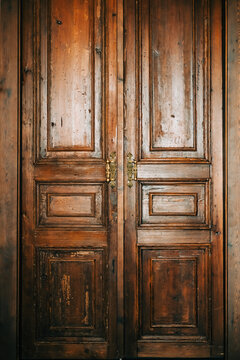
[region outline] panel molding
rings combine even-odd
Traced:
[[[192,108],[193,120],[192,124],[193,132],[193,146],[187,147],[161,147],[154,145],[156,138],[154,135],[154,131],[153,98],[154,93],[153,78],[153,71],[152,71],[154,60],[153,60],[156,55],[159,56],[158,52],[153,50],[154,51],[149,51],[149,61],[150,67],[149,65],[150,83],[149,89],[150,109],[150,117],[149,121],[150,129],[150,151],[170,151],[168,150],[175,151],[198,151],[196,146],[197,142],[196,137],[197,139],[196,132],[196,49],[196,35],[195,13],[194,9],[195,5],[195,0],[192,0],[192,49],[191,53],[194,60],[192,66],[192,71],[194,80],[192,86],[193,94],[193,110]],[[149,16],[149,29],[150,34],[149,38],[150,38],[149,44],[150,44],[149,48],[152,49],[152,29],[151,14],[153,11],[152,7],[150,7]],[[170,115],[174,118],[176,115]],[[190,82],[192,79],[190,76]]]
[[[58,161],[59,162],[102,162],[105,157],[104,153],[105,145],[105,110],[104,70],[105,57],[103,49],[105,42],[105,31],[102,25],[105,11],[105,2],[99,0],[95,1],[89,0],[89,11],[91,15],[89,19],[89,32],[90,36],[89,43],[91,45],[90,54],[89,66],[94,67],[89,73],[92,74],[91,83],[91,100],[88,107],[83,115],[86,122],[85,130],[91,128],[90,133],[84,137],[84,141],[90,140],[89,145],[83,144],[78,144],[56,145],[52,144],[52,133],[54,129],[59,128],[59,132],[66,137],[69,129],[64,129],[64,124],[70,122],[62,118],[56,122],[51,115],[57,116],[56,109],[55,113],[51,109],[50,99],[54,100],[51,94],[53,83],[51,79],[51,74],[53,71],[53,67],[50,63],[51,59],[51,38],[50,34],[53,24],[57,27],[56,33],[60,29],[66,32],[64,20],[52,15],[51,10],[53,0],[48,2],[45,0],[34,0],[34,56],[36,60],[34,68],[34,154],[35,164],[41,164]],[[72,117],[72,121],[76,121],[74,134],[80,134],[84,124],[77,126],[77,120]],[[88,95],[88,91],[79,88],[74,91],[75,94],[81,92],[80,98]],[[84,81],[79,86],[87,86]],[[79,61],[79,57],[75,56],[75,61]],[[55,86],[57,92],[62,90]],[[90,123],[85,119],[91,118]],[[67,117],[72,116],[68,112]],[[64,81],[67,82],[67,75]]]
[[[84,151],[88,151],[93,152],[95,149],[94,142],[95,138],[94,119],[94,111],[91,110],[91,144],[88,146],[81,145],[65,147],[61,146],[51,146],[51,129],[55,126],[51,119],[51,111],[50,106],[47,106],[47,151],[78,151],[76,150]],[[51,34],[52,30],[51,13],[51,9],[53,0],[47,1],[47,47],[48,51],[47,56],[47,78],[50,78],[51,74],[51,41],[52,43]],[[94,42],[93,41],[95,30],[95,24],[94,20],[95,12],[94,5],[94,0],[89,0],[89,9],[90,19],[88,28],[88,32],[90,35],[90,43]],[[95,62],[95,50],[93,45],[91,51],[91,65],[92,69],[90,73],[91,75],[91,103],[94,104],[95,102],[94,75],[93,67]],[[51,79],[47,80],[47,99],[51,98]],[[62,25],[62,21],[56,18],[55,21],[60,26]],[[100,53],[102,51],[99,49]],[[61,120],[62,123],[62,117]]]
[[[105,279],[103,278],[105,263],[105,253],[103,249],[63,248],[36,248],[35,252],[36,260],[36,290],[38,294],[37,311],[36,315],[38,324],[36,338],[37,341],[63,342],[76,342],[95,341],[104,342],[106,337],[104,324],[106,313],[106,298],[104,298],[104,285]],[[79,271],[75,271],[77,266]],[[80,279],[77,276],[82,275]]]
[[[168,322],[168,321],[164,323],[164,321],[157,323],[157,321],[154,322],[154,308],[155,304],[154,289],[154,285],[152,285],[150,290],[150,294],[152,301],[152,305],[151,303],[152,308],[150,324],[150,328],[169,328],[173,327],[175,328],[180,327],[184,327],[184,328],[188,327],[193,328],[191,327],[197,328],[197,311],[198,299],[197,280],[196,276],[197,262],[197,257],[193,257],[181,256],[181,258],[174,257],[169,259],[163,258],[156,259],[152,258],[150,262],[151,262],[150,269],[150,277],[152,280],[152,284],[154,284],[155,276],[154,268],[157,264],[157,262],[161,263],[168,262],[170,266],[170,262],[180,263],[186,263],[188,262],[193,264],[194,271],[193,278],[195,282],[194,291],[193,307],[194,307],[193,311],[194,321],[190,322],[189,321],[175,322]],[[183,283],[180,284],[183,286]]]
[[[164,192],[160,193],[156,192],[152,193],[150,191],[149,196],[149,215],[152,216],[156,215],[157,216],[196,216],[197,214],[198,198],[198,194],[194,193],[176,193]],[[166,198],[171,197],[176,198],[176,200],[181,198],[184,199],[188,198],[193,200],[193,210],[188,212],[186,211],[174,211],[170,212],[158,211],[154,211],[154,197],[162,198],[168,199]]]
[[[38,181],[35,183],[36,203],[36,225],[40,228],[62,228],[66,227],[83,228],[102,228],[106,226],[106,212],[105,195],[106,189],[104,183],[85,183],[57,182],[51,181],[45,182]],[[55,201],[50,202],[55,198]]]
[[[95,215],[95,208],[96,194],[94,193],[84,193],[86,194],[78,193],[71,193],[67,194],[61,193],[63,194],[53,193],[48,193],[47,196],[47,216],[49,217],[53,216],[69,217],[67,216],[76,217],[80,216],[87,217],[94,217]],[[54,198],[65,198],[63,197],[68,198],[72,197],[81,198],[90,199],[91,204],[90,208],[90,212],[80,212],[79,210],[78,215],[76,210],[74,214],[74,210],[73,208],[73,213],[71,214],[64,213],[60,214],[52,209],[51,211],[51,204],[54,200]],[[65,207],[67,206],[65,203]]]
[[[157,247],[143,246],[139,248],[139,256],[140,270],[139,275],[140,303],[139,308],[143,310],[139,314],[139,320],[142,331],[138,340],[148,340],[167,341],[172,343],[182,341],[191,343],[192,341],[210,343],[211,335],[209,330],[211,322],[211,314],[209,297],[211,289],[210,266],[210,244],[189,245],[185,244],[175,246],[159,244]],[[168,294],[164,288],[164,283],[160,286],[159,281],[165,282],[167,288],[169,281],[174,281],[177,275],[182,279],[178,288],[174,287],[168,288],[171,290]],[[179,315],[183,316],[182,307],[179,311],[174,305],[174,301],[178,303],[180,307],[186,306],[186,297],[190,300],[189,306],[192,307],[192,319],[190,309],[185,307],[185,315],[180,320]],[[154,323],[154,299],[157,296],[159,307],[161,307],[157,323]],[[156,266],[154,273],[153,263],[166,268],[161,268],[159,278],[157,277]],[[163,296],[159,293],[155,296],[156,284],[165,292]],[[160,305],[164,299],[167,301],[168,309],[164,311],[164,304]],[[193,273],[189,274],[189,270],[185,267],[191,265]],[[191,281],[194,281],[194,286],[192,287],[189,276],[192,275]],[[156,275],[157,279],[154,287],[154,279]],[[179,321],[172,321],[175,317]],[[194,292],[196,298],[192,298]],[[172,308],[169,310],[170,302]],[[179,272],[174,274],[174,270]],[[182,295],[182,303],[180,300]],[[170,311],[169,315],[166,311]],[[184,287],[184,280],[186,283]]]
[[[159,57],[161,53],[156,49],[151,49],[152,44],[151,33],[151,19],[150,0],[146,2],[141,1],[136,3],[137,23],[136,39],[136,57],[139,58],[137,65],[137,79],[136,79],[138,98],[138,102],[140,110],[138,113],[139,124],[139,159],[142,161],[153,160],[157,160],[161,162],[170,161],[175,162],[204,163],[209,163],[210,159],[210,118],[210,104],[208,92],[210,85],[210,30],[209,21],[210,17],[209,0],[202,0],[200,5],[194,0],[192,0],[192,38],[193,42],[192,51],[192,58],[194,58],[192,65],[192,70],[194,77],[192,87],[193,99],[192,122],[193,131],[192,142],[192,146],[177,147],[167,147],[154,145],[153,107],[154,109],[153,98],[154,94],[152,77],[153,57]],[[201,43],[200,50],[197,51],[196,43]],[[142,12],[148,19],[148,25],[145,20],[142,16]],[[142,67],[144,61],[146,69]],[[192,77],[190,73],[190,80],[192,83]],[[203,148],[198,147],[203,143]],[[177,116],[171,115],[172,119]],[[199,13],[199,18],[195,15]],[[150,45],[146,48],[147,43]]]
[[[152,228],[158,227],[179,228],[179,227],[183,229],[187,228],[210,229],[211,225],[210,208],[210,180],[198,181],[187,181],[180,180],[172,181],[160,180],[158,181],[154,179],[153,181],[139,181],[138,186],[139,202],[138,217],[139,221],[138,222],[139,228],[147,227]],[[183,212],[177,209],[177,202],[175,205],[176,210],[167,212],[166,210],[170,203],[161,203],[162,209],[155,212],[153,210],[153,196],[163,196],[171,198],[175,197],[181,200],[180,207],[183,206],[188,207],[192,205],[192,201],[190,204],[186,204],[186,198],[193,200],[193,210]],[[170,206],[173,206],[173,200]],[[183,201],[185,196],[185,203]]]

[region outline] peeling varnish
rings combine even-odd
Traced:
[[[85,325],[89,324],[89,295],[88,286],[85,293],[85,302],[84,315],[83,322]]]
[[[62,289],[63,295],[63,299],[67,306],[70,306],[71,295],[70,290],[70,275],[68,275],[64,274],[62,279],[61,282]]]

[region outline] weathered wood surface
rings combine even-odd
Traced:
[[[12,360],[16,359],[17,345],[17,263],[17,235],[18,225],[17,221],[18,207],[18,173],[17,169],[18,161],[18,0],[2,0],[0,3],[0,112],[0,152],[1,156],[0,163],[0,275],[0,354],[1,358]]]
[[[118,91],[117,70],[118,66],[117,35],[117,1],[70,0],[23,0],[22,5],[22,201],[22,308],[21,330],[22,338],[21,357],[26,358],[114,358],[118,356],[117,345],[121,323],[118,330],[117,318],[117,291],[122,294],[122,286],[117,286],[118,248],[118,228],[122,227],[122,222],[118,222],[118,191],[106,183],[105,165],[112,153],[122,149],[117,140],[118,102],[117,97]]]
[[[227,249],[228,253],[227,262],[227,268],[228,272],[227,277],[227,302],[228,308],[227,317],[227,350],[228,360],[238,360],[240,357],[240,0],[228,0],[227,43],[227,49],[228,61],[227,72],[228,76],[227,81],[227,113],[228,117],[227,132],[227,179],[228,183],[227,190],[227,195],[228,207],[227,214],[228,218],[227,227]]]
[[[192,1],[130,0],[125,2],[124,14],[125,20],[124,41],[125,67],[124,101],[125,109],[125,157],[130,152],[137,161],[138,177],[131,189],[125,180],[125,348],[127,357],[224,357],[223,258],[223,142],[222,80],[222,4],[220,0],[204,1]]]
[[[18,207],[17,192],[17,181],[18,177],[17,168],[18,149],[17,140],[17,119],[18,97],[17,91],[18,77],[18,0],[2,0],[0,7],[0,45],[1,49],[0,58],[0,148],[2,156],[0,163],[0,227],[1,231],[0,244],[0,340],[1,356],[9,360],[16,359],[17,329],[16,323],[17,317],[17,211]],[[228,80],[227,85],[228,90],[227,107],[228,122],[226,135],[228,155],[227,163],[228,173],[228,186],[227,190],[228,216],[227,232],[228,236],[228,278],[227,291],[228,309],[227,328],[228,332],[227,349],[228,360],[238,360],[240,355],[240,315],[239,260],[240,256],[239,247],[239,155],[240,151],[239,147],[240,73],[240,52],[239,48],[240,28],[240,0],[227,0],[227,29],[228,60],[227,65]],[[174,238],[173,244],[186,243],[191,244],[192,239],[197,237],[196,230],[190,230],[186,233],[176,230],[161,229],[157,235],[154,230],[138,229],[137,241],[140,246],[151,245],[155,247],[170,241]],[[35,234],[39,246],[57,246],[64,247],[66,242],[71,236],[73,246],[77,247],[80,239],[83,246],[88,246],[90,233],[86,231],[80,235],[74,231],[61,231],[61,240],[58,232],[46,233],[38,229]],[[73,169],[66,165],[62,164],[60,174],[58,164],[52,164],[53,176],[55,181],[75,179],[80,175],[84,180],[88,179],[94,180],[97,173],[100,181],[104,181],[105,171],[101,164],[96,164],[86,173],[87,165],[77,166]],[[148,179],[149,172],[157,179],[164,168],[164,177],[172,176],[175,180],[181,171],[181,163],[177,173],[170,171],[168,164],[157,165],[155,175],[153,173],[154,164],[148,165],[141,164],[139,168],[139,178]],[[172,350],[172,356],[178,356],[180,351],[185,356],[203,355],[208,356],[209,348],[205,345],[197,349],[195,345],[180,348],[176,345]],[[147,355],[157,356],[160,350],[163,356],[170,354],[168,344],[162,344],[161,349],[156,345],[139,342],[139,351]],[[92,241],[92,247],[106,247],[107,236],[105,232],[96,230],[96,237]],[[123,271],[123,265],[121,235],[121,220],[118,220],[119,233],[118,254],[118,271]],[[114,53],[114,59],[108,70],[109,80],[116,68],[116,43],[113,42],[108,50]],[[129,108],[125,108],[126,114],[134,113],[135,106],[134,101],[135,93],[128,90],[126,93],[129,98]],[[48,180],[48,171],[39,166],[34,173],[35,180]],[[201,235],[197,240],[198,244],[210,244],[209,230],[202,230]],[[116,86],[121,97],[122,77],[121,63],[118,64],[119,73],[118,86],[115,81],[113,92],[116,96]],[[118,10],[113,0],[111,17],[107,20],[115,23],[116,13],[122,9],[118,1]],[[116,99],[109,103],[115,110],[108,109],[108,116],[110,120],[116,114]],[[128,51],[128,65],[135,61],[134,49]],[[106,347],[100,345],[95,347],[95,354],[107,353]],[[127,262],[130,271],[134,271],[134,257]],[[132,26],[130,19],[125,12],[125,26]],[[118,195],[118,211],[121,211],[122,193]],[[126,310],[127,319],[133,318],[136,313]],[[126,336],[131,343],[133,333],[127,329]],[[200,177],[209,177],[209,173],[204,164],[204,171]],[[118,104],[119,121],[121,121],[121,100]],[[136,292],[131,280],[129,284],[129,291]],[[92,350],[79,346],[79,353]],[[154,65],[158,66],[158,55],[155,51]],[[134,153],[137,149],[133,143],[128,149]],[[134,231],[134,225],[127,225],[126,231]],[[122,319],[119,318],[119,335],[122,331]],[[118,287],[118,297],[121,293],[122,284],[120,280]],[[194,178],[200,176],[190,170],[186,169]],[[43,347],[38,352],[44,356],[47,349]],[[134,129],[130,127],[128,131],[130,136],[134,136]],[[135,213],[133,202],[129,208],[129,212]],[[186,139],[180,139],[181,145],[187,145]],[[115,37],[114,33],[109,35],[109,43]],[[126,244],[126,251],[131,250],[131,244]],[[126,84],[131,84],[132,79],[128,76]],[[118,44],[118,56],[121,52],[121,44]],[[182,177],[188,177],[188,172],[182,172]],[[119,314],[123,310],[121,301],[119,307]],[[155,117],[153,124],[156,128],[158,124]],[[111,256],[116,258],[116,247]],[[29,74],[30,69],[26,67],[24,73]],[[163,146],[153,138],[157,146]],[[123,180],[121,176],[118,182],[120,186]],[[119,159],[119,170],[123,159]],[[132,41],[126,36],[127,43]],[[129,347],[128,352],[135,352]],[[118,133],[121,137],[122,127]],[[114,274],[111,281],[114,285]],[[119,34],[121,38],[121,30],[119,26]],[[118,341],[120,348],[122,339]],[[191,143],[191,136],[187,141]],[[128,199],[127,193],[124,201]],[[129,13],[134,10],[129,8]],[[112,333],[113,338],[117,335]]]

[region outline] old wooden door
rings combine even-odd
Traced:
[[[164,357],[221,357],[223,353],[223,240],[222,153],[222,11],[220,0],[126,0],[23,0],[22,5],[22,133],[21,270],[21,358],[52,359]]]
[[[111,159],[111,178],[113,179],[114,154],[117,150],[116,135],[116,49],[116,1],[88,0],[25,0],[22,9],[22,259],[22,322],[21,326],[22,344],[22,357],[27,359],[38,358],[112,358],[117,356],[116,265],[117,228],[116,215],[116,188],[106,183],[106,159]]]
[[[215,0],[127,0],[125,4],[124,16],[125,24],[125,91],[126,157],[130,152],[137,161],[138,175],[134,186],[128,187],[126,178],[125,215],[125,353],[127,357],[206,357],[223,356],[223,262],[222,129],[222,16],[221,1]]]

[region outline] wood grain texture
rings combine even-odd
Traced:
[[[105,75],[106,77],[105,82],[106,102],[105,106],[106,126],[106,136],[108,140],[106,146],[106,157],[109,158],[112,152],[118,152],[118,129],[117,125],[118,119],[118,89],[117,72],[118,62],[117,37],[117,0],[107,0],[106,5],[105,25],[108,31],[106,31],[105,48],[106,64]],[[108,348],[108,358],[114,358],[118,357],[118,329],[117,314],[117,296],[118,290],[117,286],[118,246],[118,193],[116,188],[109,187],[107,198],[108,206],[108,231],[109,235],[108,242],[110,246],[109,251],[108,293],[109,297],[109,320],[111,320],[111,326],[108,327],[108,337],[109,341]]]
[[[223,5],[221,0],[212,0],[210,4],[211,8],[211,49],[211,104],[211,134],[212,180],[212,230],[211,234],[212,238],[212,322],[214,325],[212,331],[212,341],[214,345],[212,349],[212,356],[223,356],[224,352],[224,329],[223,325],[224,319],[224,287],[223,283],[224,279],[224,267],[223,258],[224,254],[223,239],[223,149],[223,81],[222,72],[223,68],[222,49],[223,40],[222,35],[222,27]]]
[[[18,123],[19,99],[19,36],[19,2],[16,0],[4,0],[0,2],[0,110],[0,151],[1,155],[0,168],[0,246],[0,339],[1,357],[11,360],[15,360],[17,356],[18,334],[18,267],[18,192],[18,174],[19,138],[18,133],[19,127]]]
[[[46,227],[46,226],[55,227],[86,227],[89,229],[93,227],[100,227],[106,225],[105,204],[105,186],[102,184],[95,184],[83,183],[79,184],[63,183],[45,183],[41,182],[37,184],[37,200],[36,204],[37,214],[37,226]]]
[[[35,95],[35,105],[37,113],[36,120],[36,131],[38,135],[36,146],[36,155],[38,160],[45,159],[87,159],[91,158],[98,159],[103,157],[104,138],[103,133],[104,123],[103,118],[104,96],[103,85],[104,53],[103,47],[104,41],[104,28],[103,24],[104,6],[101,0],[97,1],[46,1],[40,0],[36,3],[35,38],[35,58],[38,75],[35,79],[36,90]]]
[[[118,272],[117,284],[118,294],[117,292],[118,304],[118,333],[117,337],[118,341],[118,357],[120,358],[124,357],[125,350],[124,347],[124,296],[124,273],[125,269],[124,264],[124,213],[125,210],[124,203],[124,130],[124,66],[123,62],[124,58],[124,45],[123,47],[124,38],[123,34],[124,28],[123,0],[117,2],[117,76],[118,84],[117,88],[118,114],[117,130],[118,134],[118,247],[117,274]]]
[[[136,341],[138,334],[138,312],[139,312],[137,271],[138,267],[136,223],[137,207],[137,191],[136,182],[133,183],[133,187],[129,188],[127,184],[127,178],[126,174],[127,164],[127,154],[130,152],[136,160],[138,157],[138,129],[137,127],[138,113],[137,90],[135,85],[136,75],[136,66],[139,60],[138,53],[138,48],[135,41],[136,31],[136,2],[131,0],[124,0],[124,125],[124,156],[125,160],[124,165],[125,172],[124,187],[125,188],[124,201],[125,206],[124,217],[125,226],[124,231],[124,246],[125,266],[127,273],[125,272],[124,288],[125,330],[124,338],[125,348],[125,356],[128,358],[137,358],[138,354],[136,345]]]
[[[141,357],[152,358],[158,358],[159,354],[165,358],[169,359],[169,353],[171,353],[170,358],[177,359],[181,358],[188,359],[186,358],[200,359],[202,358],[209,359],[210,355],[210,347],[206,344],[196,344],[192,343],[192,344],[181,343],[177,344],[173,343],[151,343],[144,341],[138,341],[138,351]]]
[[[86,2],[82,1],[77,4],[67,1],[55,1],[48,2],[47,26],[48,46],[47,60],[48,80],[49,81],[48,90],[49,111],[48,116],[48,150],[52,151],[57,150],[70,150],[77,149],[94,150],[94,126],[95,102],[94,79],[95,71],[94,67],[95,61],[95,52],[101,55],[102,49],[101,44],[94,44],[95,41],[94,36],[98,37],[98,28],[95,27],[96,10],[92,1]],[[101,16],[102,8],[98,9],[98,17]],[[81,23],[81,28],[77,25]],[[101,92],[99,92],[98,96],[101,96]]]
[[[115,358],[117,351],[117,217],[117,191],[106,184],[105,161],[117,148],[117,59],[116,44],[116,1],[97,1],[87,0],[55,1],[33,0],[22,2],[22,163],[22,316],[21,327],[22,341],[21,356],[26,359],[37,358]]]
[[[239,219],[240,207],[240,181],[240,121],[240,30],[240,0],[229,0],[227,3],[227,98],[227,191],[227,251],[228,256],[227,259],[228,264],[227,269],[227,302],[228,306],[227,319],[227,356],[228,360],[237,360],[240,356],[240,261],[240,249],[239,245],[240,235],[240,223]]]
[[[105,255],[101,249],[96,249],[92,250],[86,249],[59,249],[55,248],[51,249],[38,248],[36,256],[37,268],[36,289],[38,300],[37,304],[38,308],[37,318],[38,324],[37,340],[41,341],[56,342],[60,336],[64,338],[66,342],[71,342],[80,343],[86,341],[98,339],[99,342],[104,342],[106,338],[106,330],[104,317],[106,302],[104,279],[104,269]]]
[[[157,340],[172,340],[191,341],[195,337],[195,341],[206,342],[209,336],[209,329],[208,296],[210,287],[208,274],[209,270],[209,247],[192,248],[190,244],[189,246],[177,247],[172,248],[167,246],[156,249],[146,248],[141,248],[141,271],[140,275],[141,317],[142,326],[141,331],[141,339],[151,340],[151,338]]]
[[[130,151],[137,160],[137,181],[130,190],[126,184],[125,247],[125,286],[126,331],[125,340],[127,357],[175,357],[223,357],[223,232],[223,155],[222,70],[222,1],[174,1],[166,2],[153,0],[145,1],[125,1],[125,121],[126,125],[125,148],[126,154]],[[164,296],[154,296],[155,292],[161,292],[159,266],[149,266],[147,261],[142,261],[141,251],[157,251],[178,245],[190,251],[191,246],[209,245],[209,263],[201,273],[201,284],[198,288],[205,306],[199,313],[198,323],[201,328],[197,339],[190,336],[184,345],[184,331],[179,331],[174,339],[171,332],[167,333],[160,339],[156,329],[150,330],[149,322],[154,318],[164,319],[161,300],[169,293],[168,306],[175,301],[170,297],[179,286],[173,285],[170,274],[174,271],[177,279],[185,265],[181,269],[175,264],[171,269],[169,264],[165,264],[161,272],[166,271],[168,284]],[[187,294],[190,277],[186,283],[182,277],[181,292]],[[179,316],[168,308],[165,312],[170,317]],[[188,271],[194,279],[195,268],[189,265]],[[187,305],[187,295],[184,303],[193,314],[193,307]],[[141,298],[141,285],[144,289],[145,297]],[[174,251],[173,247],[169,252],[173,258]],[[179,304],[172,305],[176,312]],[[183,308],[181,316],[186,317]]]
[[[139,85],[139,105],[138,115],[141,125],[139,150],[141,159],[163,159],[195,159],[195,161],[208,161],[208,136],[208,115],[209,111],[208,94],[209,79],[208,75],[209,69],[208,55],[207,51],[209,44],[209,35],[208,31],[209,11],[208,2],[204,0],[200,1],[180,1],[172,0],[167,3],[163,1],[140,1],[138,6],[137,27],[138,34],[137,38],[140,60],[138,71]]]
[[[196,149],[195,128],[195,84],[195,60],[194,55],[196,44],[194,9],[195,5],[193,1],[189,6],[188,1],[182,1],[177,9],[174,1],[166,2],[151,1],[149,12],[150,58],[150,83],[152,91],[151,105],[152,112],[150,140],[150,147],[151,151],[168,149],[179,150],[192,149]],[[143,65],[145,68],[146,64],[144,61]],[[147,30],[144,25],[144,32]],[[179,76],[183,72],[183,77]],[[171,135],[177,133],[174,137]]]
[[[0,85],[1,93],[1,153],[3,154],[1,164],[1,255],[1,288],[6,290],[1,292],[1,355],[8,359],[15,359],[16,327],[16,308],[15,304],[16,294],[16,282],[14,273],[17,267],[16,252],[16,236],[17,208],[16,185],[17,174],[16,119],[17,98],[16,94],[17,78],[17,18],[17,0],[2,0],[1,5],[1,81]],[[228,326],[228,360],[238,360],[240,352],[239,345],[240,332],[239,323],[239,246],[238,236],[239,232],[238,209],[239,187],[238,183],[239,145],[239,119],[237,115],[239,111],[239,53],[238,49],[239,39],[239,0],[226,0],[228,27],[228,61],[228,101],[228,161],[228,257],[228,302],[229,306],[227,328]],[[164,243],[188,243],[197,242],[206,243],[210,241],[208,231],[201,231],[201,237],[197,236],[197,230],[181,232],[174,230],[145,233],[145,230],[138,230],[138,243],[143,246],[147,243],[157,245]],[[167,356],[171,346],[171,355],[176,358],[180,353],[186,357],[193,356],[210,357],[210,351],[208,346],[195,344],[189,345],[150,344],[146,342],[138,342],[138,351],[145,356]],[[77,247],[79,241],[87,247],[90,234],[87,230],[81,234],[75,231],[56,231],[52,234],[38,229],[35,235],[39,246],[59,246],[64,247],[71,237],[71,246]],[[53,171],[53,178],[62,181],[78,179],[78,173],[84,181],[89,177],[93,182],[98,174],[100,180],[104,181],[104,166],[100,165],[101,171],[96,165],[87,172],[84,165],[73,167],[67,166],[60,168],[58,164],[54,164]],[[84,358],[87,351],[92,358],[99,356],[103,358],[107,357],[107,343],[95,344],[94,350],[91,345],[77,345],[74,354],[71,345],[64,346],[70,359],[78,356]],[[133,114],[132,121],[136,118],[134,99],[135,93],[129,86],[130,79],[135,76],[134,72],[126,75],[126,83],[125,92],[130,99],[129,105],[125,111],[126,115]],[[96,237],[91,241],[94,247],[103,247],[107,245],[105,231],[96,231]],[[37,180],[48,181],[48,170],[44,168],[36,168],[35,174]],[[125,66],[135,62],[135,52],[125,48]],[[49,356],[61,358],[62,348],[57,345],[53,345]],[[46,344],[37,344],[39,358],[44,358],[47,349]],[[193,174],[194,178],[199,176],[188,168],[182,174],[182,178]],[[154,178],[161,179],[161,174],[166,178],[165,172],[158,167]],[[149,172],[139,165],[139,172],[147,180]],[[23,73],[30,76],[32,69],[30,60]],[[27,22],[31,17],[31,2],[29,2],[29,12],[22,19]],[[129,23],[133,21],[125,16],[125,30],[129,28]],[[177,172],[169,170],[172,178],[176,178],[180,172],[177,168]],[[210,173],[203,171],[199,178],[208,178]],[[125,10],[125,15],[130,14],[133,3]],[[127,31],[126,38],[129,44],[131,39]],[[31,98],[31,91],[24,93],[27,97]],[[31,36],[24,38],[31,44]],[[109,34],[110,39],[114,39],[114,34]],[[132,280],[129,286],[129,294],[132,286]],[[111,10],[116,14],[114,5]],[[29,121],[30,117],[25,117],[25,121]],[[129,137],[124,137],[127,144]],[[131,310],[127,310],[130,318]],[[130,335],[128,329],[126,337]],[[129,58],[126,63],[126,54]],[[135,150],[134,145],[129,146]],[[149,171],[153,173],[154,167]],[[127,245],[128,250],[132,245]]]
[[[210,215],[209,200],[209,182],[161,182],[139,182],[139,225],[151,227],[158,226],[190,228],[209,228]]]

